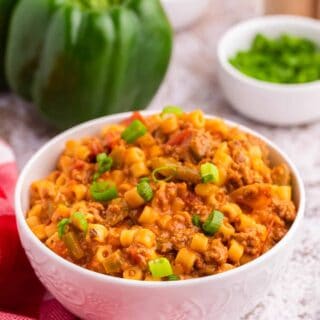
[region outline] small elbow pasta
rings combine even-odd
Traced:
[[[166,118],[162,121],[160,126],[163,133],[168,134],[173,132],[177,130],[178,126],[178,121],[176,116],[174,115],[170,115],[170,116]]]
[[[136,280],[142,280],[143,278],[143,273],[141,269],[137,267],[132,267],[128,269],[126,269],[123,273],[123,278],[127,279]]]
[[[137,147],[132,147],[125,151],[125,160],[126,164],[130,165],[131,164],[144,161],[145,160],[145,156],[143,150]]]
[[[138,230],[134,237],[134,241],[139,243],[143,245],[148,248],[150,248],[154,246],[155,244],[155,235],[151,230],[147,229],[141,229],[139,230]]]
[[[194,264],[197,256],[196,255],[194,252],[186,248],[181,248],[183,249],[180,249],[176,257],[175,261],[177,264],[181,264],[186,271],[186,272],[190,272],[193,267]]]
[[[193,110],[188,116],[189,121],[190,121],[195,128],[198,129],[204,128],[205,124],[205,120],[203,112],[200,110]]]
[[[202,184],[197,184],[195,188],[195,193],[200,196],[203,197],[208,197],[218,192],[219,190],[219,188],[218,187],[214,185],[209,183],[205,184],[200,183]]]
[[[256,222],[251,216],[242,213],[241,215],[240,213],[240,224],[239,229],[242,230],[246,230],[244,229],[254,227],[256,226]]]
[[[157,220],[158,216],[157,212],[152,208],[150,206],[146,206],[143,210],[143,211],[138,220],[140,224],[145,225],[152,224]]]
[[[56,232],[57,228],[57,224],[52,222],[53,223],[48,224],[50,225],[45,226],[45,229],[46,237],[50,238],[49,237],[51,236]]]
[[[87,187],[85,185],[81,184],[76,184],[71,187],[71,189],[74,195],[76,200],[78,201],[83,200],[86,196],[87,191]]]
[[[120,234],[120,242],[123,247],[127,247],[131,245],[133,243],[135,234],[137,233],[137,230],[133,229],[132,230],[128,230],[124,229],[126,230],[122,230]]]
[[[28,212],[27,216],[30,217],[35,216],[40,217],[40,216],[42,212],[42,205],[40,204],[35,204]]]
[[[208,238],[204,235],[200,233],[197,233],[193,236],[190,247],[195,251],[202,253],[206,251],[208,247]]]
[[[132,175],[136,178],[141,178],[139,177],[147,176],[149,173],[149,171],[145,163],[146,162],[139,162],[132,164],[130,167],[130,171]]]
[[[236,240],[232,239],[231,242],[228,252],[228,258],[235,263],[238,263],[240,260],[244,252],[244,247],[239,243]]]
[[[41,240],[47,239],[46,238],[47,236],[45,230],[45,225],[43,224],[38,224],[40,225],[36,225],[32,227],[31,228],[31,229],[36,236]]]
[[[272,188],[272,192],[273,196],[277,197],[278,199],[286,201],[290,201],[292,197],[292,190],[291,186],[279,186],[273,185]]]
[[[112,253],[112,249],[110,245],[101,245],[103,246],[98,246],[95,255],[95,260],[99,262],[99,263],[103,263],[104,260]]]
[[[101,243],[105,242],[106,239],[108,235],[108,231],[106,227],[101,224],[89,224],[88,229],[88,235],[89,239],[91,239]]]
[[[36,226],[41,224],[39,216],[33,215],[34,216],[29,216],[26,220],[28,225],[29,225],[30,228],[32,228]]]
[[[224,222],[221,226],[219,230],[219,232],[221,232],[224,236],[228,238],[228,237],[232,236],[235,232],[235,230],[231,224]]]
[[[237,204],[229,202],[229,203],[224,204],[221,210],[224,214],[226,214],[230,221],[234,221],[238,219],[242,213],[242,211],[240,207]]]
[[[131,189],[124,194],[124,197],[126,201],[131,208],[137,208],[144,204],[145,202],[144,200],[139,194],[136,187],[135,187]]]

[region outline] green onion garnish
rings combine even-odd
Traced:
[[[110,170],[112,166],[114,160],[105,153],[99,153],[96,158],[98,165],[98,173],[102,174],[105,172]]]
[[[163,109],[161,115],[162,116],[166,114],[174,114],[178,116],[182,115],[183,114],[183,110],[179,107],[175,106],[168,106],[164,108]]]
[[[195,215],[192,216],[192,221],[193,225],[194,225],[200,228],[201,226],[200,216],[195,214]]]
[[[213,235],[219,230],[223,222],[224,217],[223,213],[217,210],[214,210],[209,216],[205,222],[203,223],[202,228],[205,234],[208,235],[212,236]]]
[[[176,166],[164,166],[157,168],[153,170],[152,175],[153,180],[156,182],[163,181],[168,181],[172,179],[176,174],[177,168]],[[161,171],[165,171],[166,170],[172,171],[172,174],[167,176],[166,178],[162,179],[158,179],[157,176],[158,173],[162,175]]]
[[[66,226],[70,223],[70,219],[66,218],[63,219],[59,222],[57,228],[58,226],[58,235],[61,240],[63,236],[64,235],[66,230]]]
[[[212,182],[217,183],[219,180],[219,173],[218,169],[214,164],[210,163],[207,162],[207,163],[202,164],[200,168],[200,173],[203,184],[204,183]]]
[[[149,260],[148,263],[149,269],[153,277],[166,277],[173,274],[172,268],[170,263],[168,259],[163,257],[159,258],[158,258],[151,260]]]
[[[139,182],[144,182],[142,181],[150,182],[150,178],[148,177],[144,177],[140,179]]]
[[[153,197],[153,191],[148,181],[144,180],[143,180],[139,182],[137,186],[137,190],[140,196],[146,201],[150,201]]]
[[[80,230],[86,233],[88,229],[88,223],[84,214],[80,212],[74,212],[71,217],[71,223]]]
[[[108,201],[118,197],[118,195],[116,187],[105,181],[95,181],[90,187],[90,192],[93,198],[98,201]]]
[[[132,143],[142,136],[147,132],[147,129],[142,122],[138,120],[135,120],[131,122],[131,123],[124,131],[121,136],[123,140],[124,140],[128,143]]]
[[[167,280],[170,281],[176,281],[180,280],[180,277],[177,275],[174,274],[167,276]]]

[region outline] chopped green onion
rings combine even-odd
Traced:
[[[105,172],[110,170],[112,166],[114,160],[105,153],[99,153],[96,158],[98,165],[98,173],[102,174]]]
[[[142,181],[150,182],[150,178],[148,177],[144,177],[140,179],[139,182],[144,182]]]
[[[214,164],[210,163],[207,162],[207,163],[202,164],[200,168],[200,173],[203,184],[204,183],[212,182],[217,183],[219,180],[219,173],[218,169]]]
[[[140,181],[137,186],[137,190],[140,196],[146,201],[150,201],[153,197],[153,191],[148,181],[144,180],[142,181]]]
[[[175,106],[168,106],[164,108],[163,109],[161,115],[162,116],[166,114],[174,114],[178,116],[182,115],[183,114],[183,110],[179,107]]]
[[[101,173],[100,175],[97,171],[93,176],[93,181],[96,181],[101,175]]]
[[[80,230],[86,233],[88,229],[88,223],[84,214],[80,212],[74,212],[71,217],[71,223]]]
[[[82,248],[81,247],[76,235],[74,232],[67,232],[63,237],[63,241],[65,244],[69,252],[74,258],[78,260],[82,258],[85,254]]]
[[[142,136],[147,132],[147,129],[142,122],[138,120],[135,120],[131,122],[131,123],[124,131],[121,136],[123,140],[124,140],[128,143],[132,143]]]
[[[199,215],[196,215],[196,214],[192,216],[192,221],[193,225],[194,225],[200,228],[201,227],[201,223]]]
[[[66,218],[63,219],[59,222],[57,228],[58,226],[58,235],[60,239],[62,238],[66,230],[66,226],[70,223],[70,219]]]
[[[149,260],[148,263],[149,269],[153,277],[166,277],[173,274],[172,268],[170,263],[168,259],[163,257],[159,258],[158,258],[151,260]]]
[[[180,280],[180,277],[177,275],[174,274],[167,276],[167,280],[170,281],[176,281]]]
[[[164,181],[168,181],[172,179],[176,175],[177,167],[175,166],[164,166],[157,168],[153,170],[152,175],[152,177],[155,182]],[[162,170],[163,171],[165,170],[171,170],[173,172],[172,175],[168,175],[165,179],[158,179],[157,176],[158,172],[160,175]]]
[[[212,236],[213,235],[219,230],[223,222],[224,217],[223,213],[217,210],[214,210],[209,216],[205,222],[203,223],[202,228],[205,234]]]
[[[90,192],[93,198],[98,201],[108,201],[118,197],[118,195],[116,187],[105,181],[96,181],[91,185],[90,190]]]

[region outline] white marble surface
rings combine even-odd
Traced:
[[[235,120],[257,130],[271,139],[288,153],[301,171],[307,191],[307,206],[306,217],[301,233],[301,239],[297,243],[296,249],[288,265],[287,272],[281,276],[281,281],[275,284],[273,289],[253,311],[242,318],[252,320],[259,319],[263,320],[284,319],[303,319],[320,320],[320,122],[303,126],[287,128],[281,128],[262,125],[246,119],[231,109],[225,101],[217,84],[215,51],[218,37],[231,25],[242,19],[259,14],[260,8],[260,0],[213,0],[205,17],[195,26],[176,35],[174,53],[170,69],[165,82],[149,108],[159,108],[169,103],[183,106],[188,110],[198,106],[209,113]],[[20,169],[34,152],[57,132],[53,129],[48,127],[37,114],[33,107],[10,95],[6,94],[0,96],[0,136],[12,145],[17,157]]]

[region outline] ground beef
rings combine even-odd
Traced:
[[[288,201],[274,200],[273,205],[273,209],[276,214],[282,219],[289,223],[293,222],[296,216],[296,210],[294,204],[290,201]]]
[[[127,204],[125,200],[120,198],[117,198],[110,203],[105,213],[105,221],[103,222],[109,226],[114,226],[118,223],[124,220],[129,214],[129,210]]]
[[[207,264],[222,265],[220,264],[226,263],[228,256],[228,251],[221,241],[221,239],[215,239],[210,242],[208,250],[204,253],[204,259]]]
[[[259,234],[257,229],[252,228],[252,229],[245,230],[245,232],[236,233],[234,237],[244,248],[246,254],[254,256],[259,255],[263,244],[262,242],[261,235]]]

